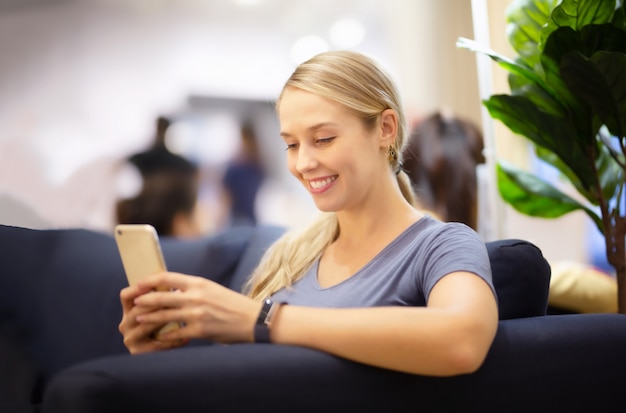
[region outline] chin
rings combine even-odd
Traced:
[[[328,213],[331,212],[336,212],[339,210],[338,209],[327,204],[326,204],[315,202],[315,204],[318,210],[319,210],[322,212]]]

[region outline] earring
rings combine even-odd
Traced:
[[[387,152],[388,154],[388,161],[391,163],[397,161],[397,154],[394,148],[390,145]]]

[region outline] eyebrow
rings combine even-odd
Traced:
[[[320,123],[316,124],[309,127],[307,129],[308,132],[314,132],[322,128],[331,126],[336,128],[337,124],[333,122],[322,122]],[[282,137],[289,137],[293,136],[289,133],[281,130],[280,135]]]

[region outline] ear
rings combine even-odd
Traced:
[[[380,144],[381,148],[386,148],[394,143],[397,136],[398,130],[398,117],[396,113],[393,109],[386,109],[381,113],[380,120],[380,129],[381,133],[380,140]]]

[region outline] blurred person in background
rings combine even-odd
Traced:
[[[128,163],[138,171],[141,177],[141,188],[135,196],[118,200],[115,211],[117,224],[149,224],[154,226],[160,236],[189,237],[197,237],[204,233],[202,215],[198,204],[199,182],[199,168],[194,163],[182,156],[171,152],[166,145],[165,139],[167,130],[171,124],[170,120],[164,117],[159,117],[156,122],[156,135],[153,145],[148,150],[134,154],[128,158]]]
[[[454,116],[447,110],[442,110],[428,116],[416,124],[411,134],[408,147],[405,152],[403,167],[410,177],[419,200],[423,208],[431,211],[441,219],[445,221],[461,222],[477,230],[477,180],[476,167],[486,161],[483,154],[483,136],[478,126],[471,122]]]
[[[259,152],[257,138],[253,129],[249,123],[244,123],[241,127],[239,148],[234,157],[227,163],[222,180],[222,202],[225,212],[226,226],[247,225],[257,225],[256,203],[257,195],[265,179],[265,172]]]

